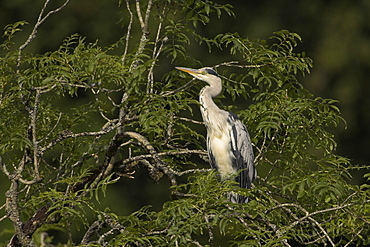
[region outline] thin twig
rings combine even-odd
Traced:
[[[96,233],[102,229],[103,225],[105,223],[100,220],[96,220],[89,228],[84,235],[81,241],[82,246],[83,245],[87,245],[90,241],[90,240],[94,233]]]
[[[146,11],[145,18],[144,22],[145,24],[143,31],[143,32],[148,34],[149,32],[149,20],[150,16],[153,3],[153,0],[149,0]]]
[[[18,205],[18,186],[19,186],[18,182],[16,178],[13,178],[9,190],[5,193],[6,199],[6,209],[8,217],[12,222],[15,230],[15,233],[9,243],[8,246],[16,246],[16,243],[21,243],[23,247],[24,246],[33,246],[31,239],[25,233],[22,228],[23,224],[20,218],[20,213]]]
[[[196,245],[198,247],[203,247],[198,241],[190,239],[186,239],[187,241],[192,243]]]
[[[130,36],[132,27],[133,19],[133,14],[130,8],[129,0],[126,0],[126,7],[129,13],[130,17],[130,18],[127,29],[125,40],[125,44],[124,53],[121,59],[122,65],[126,64],[125,63],[125,61],[128,51]]]
[[[152,157],[155,162],[157,169],[161,170],[170,180],[172,185],[177,185],[177,183],[175,175],[173,171],[170,167],[166,165],[164,161],[160,159],[158,154],[155,149],[147,139],[139,133],[130,131],[127,131],[123,133],[125,135],[135,139],[143,146],[146,151],[150,153]]]
[[[250,227],[249,227],[247,222],[244,219],[244,218],[239,215],[236,215],[236,218],[242,223],[244,227],[250,229]],[[234,211],[234,210],[231,206],[227,205],[226,204],[226,208],[230,210],[230,211]],[[252,236],[252,237],[257,240],[259,244],[260,244],[258,240],[258,237],[255,235]],[[270,224],[272,223],[267,222]],[[283,240],[282,240],[283,242],[285,241]]]
[[[6,215],[4,215],[4,216],[0,218],[0,222],[9,217]],[[0,207],[0,211],[1,210],[5,208],[6,208],[6,203],[4,204]]]
[[[214,235],[212,231],[212,226],[210,224],[208,215],[206,215],[205,218],[206,224],[207,222],[208,233],[209,235],[208,242],[210,245],[211,247],[213,244]]]
[[[181,150],[179,151],[170,151],[166,152],[156,153],[157,156],[170,156],[186,154],[194,154],[207,155],[207,152],[202,150]],[[152,154],[143,154],[145,155],[141,155],[128,158],[117,162],[118,164],[119,162],[123,165],[137,161],[138,161],[142,159],[147,159],[152,157]],[[180,176],[185,174],[178,173],[175,175],[179,175]],[[200,171],[200,169],[194,169],[194,171]]]
[[[50,0],[46,0],[42,9],[41,10],[36,23],[34,26],[32,31],[25,42],[19,48],[17,63],[17,73],[19,73],[19,69],[20,65],[21,57],[22,50],[26,48],[36,36],[37,32],[38,29],[41,24],[53,14],[58,12],[61,10],[68,4],[70,0],[66,0],[61,6],[55,9],[50,11],[43,17],[45,11],[48,4],[49,4]]]
[[[139,22],[140,22],[141,29],[144,30],[145,28],[145,24],[141,13],[140,2],[139,0],[136,0],[136,10]]]
[[[274,64],[272,62],[270,63],[263,64],[247,65],[239,64],[243,62],[244,61],[230,61],[228,62],[224,62],[214,66],[216,68],[222,66],[234,67],[243,68],[258,68],[270,65]]]
[[[195,124],[204,125],[204,122],[200,121],[198,121],[191,119],[183,117],[174,116],[175,119],[178,119],[184,121],[190,122]]]
[[[141,36],[137,51],[136,50],[135,56],[136,58],[141,54],[142,54],[147,43],[149,39],[149,18],[151,10],[153,4],[153,0],[149,0],[147,7],[145,18],[145,20],[143,20],[141,13],[139,1],[137,0],[136,0],[136,4],[137,12],[141,27],[142,31],[142,36]],[[137,66],[141,59],[135,59],[132,63],[129,70],[130,72],[134,70]]]
[[[160,34],[162,27],[162,21],[161,21],[158,26],[158,28],[153,50],[151,66],[150,66],[148,74],[148,79],[147,92],[148,94],[152,94],[153,93],[154,83],[154,68],[157,61],[159,54],[160,56],[161,51],[163,48],[163,41],[159,48],[157,47],[159,40]]]
[[[41,148],[40,149],[41,152],[43,152],[49,149],[59,143],[65,139],[70,138],[75,138],[85,136],[98,136],[106,134],[119,127],[120,125],[121,127],[121,123],[118,123],[105,129],[99,130],[101,131],[91,132],[73,133],[70,131],[65,131],[60,134],[57,138],[52,140],[49,144]]]
[[[354,205],[358,205],[360,203],[350,203],[348,204],[347,204],[340,206],[329,208],[317,211],[307,214],[306,218],[309,217],[313,216],[317,214],[326,213],[326,212],[335,211],[349,207]],[[285,204],[280,204],[273,207],[267,210],[266,210],[265,214],[266,214],[276,209],[284,207],[294,207],[298,208],[302,211],[305,212],[309,212],[304,209],[304,208],[297,204],[291,203],[283,203]],[[363,202],[361,203],[364,204],[370,203],[370,200],[367,200]],[[305,219],[304,218],[300,218],[301,221]]]
[[[34,105],[30,115],[31,119],[32,142],[33,146],[33,160],[34,166],[35,180],[38,181],[40,180],[39,167],[39,151],[37,137],[37,119],[38,109],[40,102],[40,97],[41,95],[39,90],[36,91]]]
[[[193,82],[195,85],[196,79],[194,78],[182,86],[171,91],[166,91],[161,93],[160,96],[166,96],[177,93],[183,91],[185,91],[192,86]]]
[[[345,243],[347,244],[343,247],[346,247],[350,245],[355,239],[363,230],[364,229],[360,229],[356,234],[355,237],[354,235],[350,241],[347,242],[349,243]]]
[[[191,169],[180,172],[176,172],[174,173],[178,176],[182,176],[190,173],[202,172],[200,173],[206,172],[210,172],[214,170],[210,168],[207,169]]]
[[[317,214],[323,213],[325,212],[334,211],[348,207],[353,205],[357,203],[345,204],[347,205],[345,205],[327,209],[317,211],[310,213],[300,205],[291,203],[285,203],[276,206],[266,211],[266,213],[268,213],[278,208],[285,207],[295,207],[305,213],[305,216],[302,217],[297,220],[291,224],[286,229],[292,228],[299,223],[306,219],[308,219],[314,223],[326,237],[332,246],[335,246],[334,242],[325,230],[321,225],[321,224],[311,217]],[[370,201],[369,199],[367,202]]]

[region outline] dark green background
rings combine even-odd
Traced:
[[[347,122],[347,127],[343,124],[331,132],[336,136],[338,144],[337,154],[351,158],[353,164],[367,164],[369,160],[370,134],[370,80],[370,0],[353,1],[339,0],[326,1],[318,0],[305,0],[301,1],[291,0],[239,0],[229,1],[223,0],[213,2],[226,3],[231,3],[234,7],[236,18],[224,15],[219,19],[215,18],[209,25],[203,26],[199,24],[198,29],[204,35],[213,37],[220,33],[231,32],[237,32],[250,39],[267,39],[275,31],[283,29],[298,33],[303,39],[303,43],[299,45],[298,50],[303,51],[314,60],[314,66],[310,74],[302,79],[303,84],[316,96],[327,98],[333,98],[339,100],[338,107],[342,110],[342,115]],[[65,9],[49,18],[40,28],[36,38],[27,48],[24,52],[41,53],[57,49],[65,37],[77,33],[86,37],[87,42],[94,42],[98,39],[98,45],[107,46],[115,42],[125,34],[126,30],[123,26],[129,17],[123,15],[124,6],[118,7],[118,1],[112,0],[72,0]],[[31,30],[44,3],[42,0],[0,0],[0,28],[3,29],[7,24],[22,20],[27,20],[31,24],[24,27],[24,31],[18,34],[16,40],[18,46],[25,41]],[[162,200],[157,201],[160,196],[168,199],[167,191],[159,192],[163,187],[149,183],[145,183],[146,188],[141,188],[154,198],[144,198],[138,194],[132,193],[129,198],[134,201],[139,200],[141,205],[152,204],[159,208]],[[193,44],[191,54],[205,65],[211,66],[222,61],[222,51],[216,51],[217,56],[209,53],[207,47]],[[135,181],[120,181],[119,183],[134,183],[129,186],[122,186],[123,189],[142,184],[139,180],[149,180],[149,176],[143,172]],[[123,215],[137,209],[135,205],[130,209],[130,203],[126,203],[127,207],[123,208],[117,203],[111,209],[115,212],[122,210]],[[357,183],[363,183],[362,175],[365,171],[357,171],[352,182]],[[52,0],[50,9],[64,2],[59,0]],[[1,186],[3,192],[4,184],[4,178],[1,174]],[[136,28],[131,35],[139,34],[140,30]],[[174,68],[160,68],[166,72]],[[129,194],[133,191],[128,189],[125,193]],[[1,200],[0,205],[5,201]]]

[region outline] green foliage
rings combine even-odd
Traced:
[[[14,43],[12,40],[15,36],[16,32],[18,32],[22,31],[21,27],[28,24],[26,21],[19,21],[13,24],[7,24],[9,25],[5,26],[4,31],[3,38],[6,38],[4,42],[0,46],[0,48],[5,50],[9,50],[12,45],[14,45]]]
[[[312,60],[303,53],[295,53],[296,46],[302,41],[300,35],[284,30],[274,33],[270,39],[252,42],[236,33],[219,34],[212,38],[202,36],[196,28],[225,13],[232,16],[231,5],[198,0],[180,1],[165,0],[148,5],[148,1],[126,2],[122,16],[130,16],[134,24],[142,28],[139,39],[130,24],[124,25],[127,32],[120,41],[108,48],[102,48],[96,43],[90,44],[77,34],[66,38],[57,50],[41,54],[27,54],[12,45],[11,41],[25,21],[6,26],[0,66],[1,89],[0,94],[0,154],[4,175],[12,184],[6,193],[8,199],[5,205],[8,219],[16,226],[18,222],[33,223],[33,227],[21,230],[39,244],[43,233],[69,228],[75,221],[83,234],[75,236],[73,230],[65,230],[68,240],[50,238],[44,241],[60,244],[87,246],[203,246],[228,244],[238,246],[275,246],[296,243],[318,245],[352,243],[358,245],[369,244],[369,192],[367,184],[359,186],[348,183],[352,167],[350,160],[335,154],[336,142],[329,129],[338,127],[343,121],[335,100],[316,97],[306,90],[300,82],[312,67]],[[197,96],[201,87],[177,71],[172,71],[173,63],[192,66],[202,64],[186,52],[194,44],[206,43],[209,49],[225,49],[225,62],[215,65],[224,80],[225,95],[234,100],[241,98],[248,100],[248,107],[242,102],[238,115],[248,127],[255,149],[255,162],[260,176],[251,190],[236,189],[230,181],[220,182],[215,172],[203,171],[200,167],[206,166],[202,127],[194,112],[198,107]],[[139,167],[147,170],[155,181],[163,176],[168,177],[173,198],[165,202],[160,210],[154,210],[148,205],[132,213],[112,212],[115,200],[103,210],[100,205],[104,197],[113,191],[119,180],[126,186],[127,179],[135,177]],[[231,190],[249,197],[248,204],[233,204],[226,200],[226,196]],[[42,208],[47,209],[44,218],[38,214]],[[121,203],[121,193],[112,196]],[[144,199],[144,191],[135,190]],[[126,206],[132,202],[123,197]],[[188,164],[195,170],[187,170]]]

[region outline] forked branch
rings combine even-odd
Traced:
[[[36,36],[39,26],[45,21],[53,14],[58,12],[64,8],[69,2],[71,0],[66,0],[61,6],[55,9],[50,11],[44,16],[44,13],[50,1],[51,0],[46,0],[42,9],[41,10],[36,23],[33,28],[33,29],[31,33],[28,37],[26,41],[19,47],[19,51],[18,55],[17,66],[18,70],[17,71],[19,74],[19,68],[21,60],[21,56],[22,50],[26,48],[32,41]]]

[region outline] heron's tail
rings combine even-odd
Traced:
[[[228,192],[227,196],[228,200],[234,203],[248,203],[248,197],[240,195],[234,192]]]

